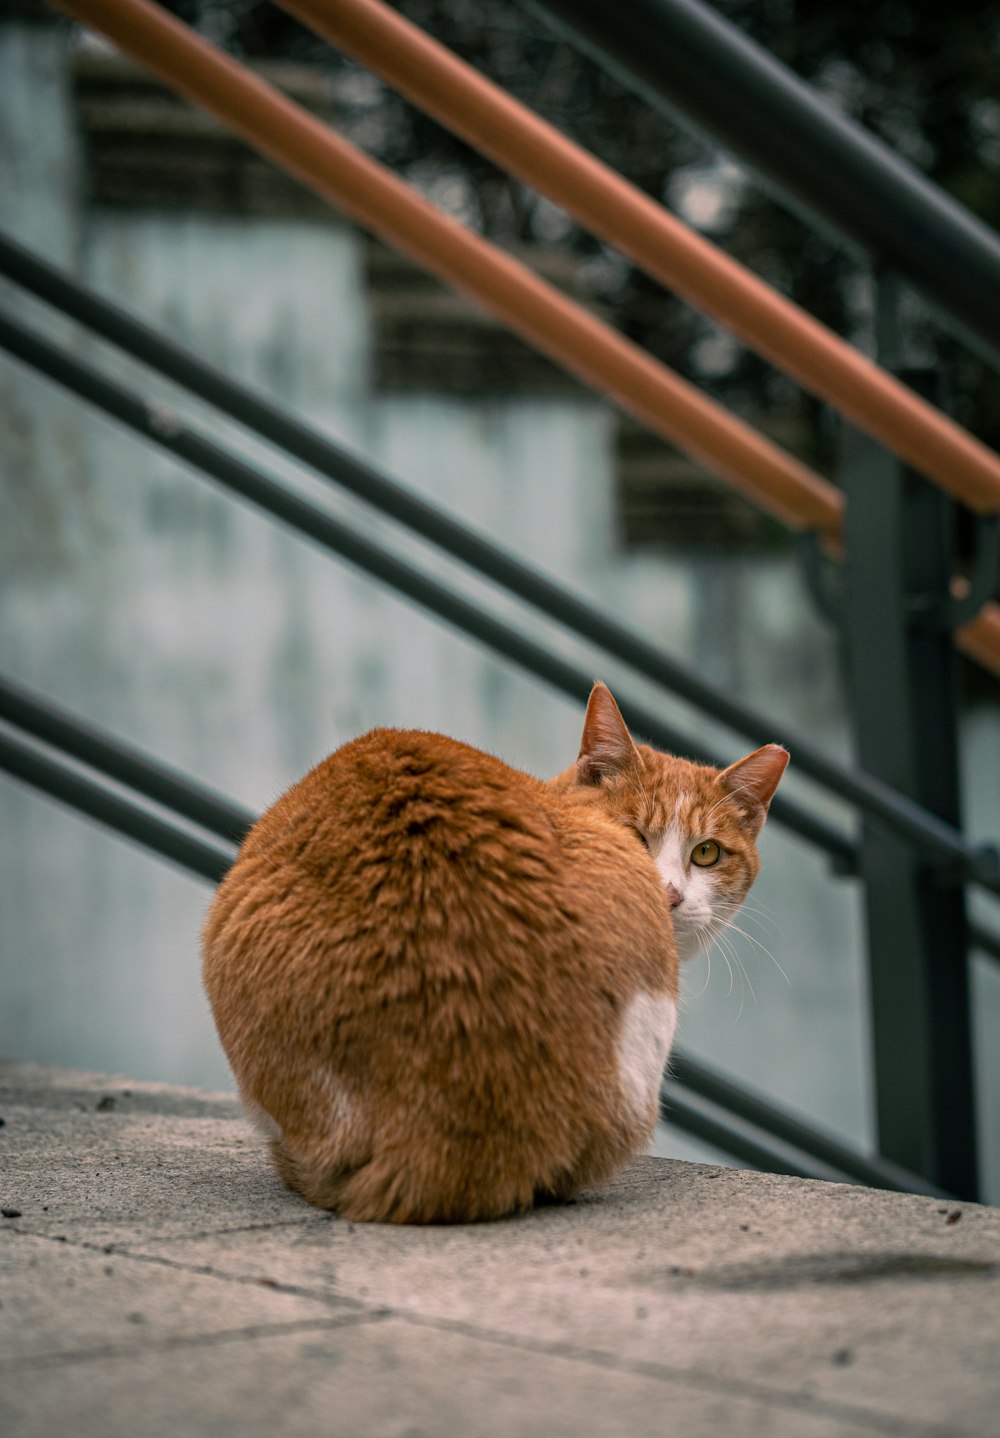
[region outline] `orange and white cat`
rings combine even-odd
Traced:
[[[265,1130],[280,1177],[310,1202],[353,1219],[405,1222],[466,1221],[499,1217],[603,1180],[648,1145],[657,1116],[659,1086],[675,1030],[679,958],[706,944],[743,900],[760,867],[754,844],[789,755],[771,744],[721,772],[635,744],[608,689],[598,683],[591,694],[577,763],[546,783],[447,737],[417,731],[376,730],[340,748],[288,791],[251,830],[212,904],[204,930],[204,979],[221,1039],[248,1109]]]

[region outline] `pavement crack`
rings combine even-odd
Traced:
[[[153,1238],[143,1241],[148,1243],[167,1244],[174,1242],[191,1242],[243,1233],[260,1232],[310,1226],[317,1224],[314,1215],[308,1214],[294,1219],[250,1223],[228,1227],[217,1228],[159,1238]],[[126,1251],[115,1247],[114,1252]]]
[[[183,1233],[157,1238],[142,1239],[141,1242],[153,1244],[185,1243],[244,1233],[312,1226],[318,1225],[314,1215],[306,1214],[298,1218],[283,1220],[257,1222]],[[128,1252],[124,1245],[131,1240],[121,1240],[121,1247],[113,1238],[102,1244],[94,1240],[83,1240],[74,1238],[67,1234],[57,1234],[47,1230],[36,1230],[21,1224],[5,1226],[4,1232],[55,1242],[64,1243],[71,1247],[86,1247],[119,1253]]]
[[[412,1325],[453,1333],[530,1353],[539,1353],[617,1372],[681,1385],[714,1396],[723,1391],[731,1397],[811,1415],[820,1415],[851,1423],[857,1429],[898,1438],[956,1438],[955,1430],[934,1423],[926,1424],[881,1413],[836,1399],[829,1399],[802,1392],[798,1393],[745,1379],[723,1377],[714,1371],[709,1373],[641,1359],[621,1359],[606,1350],[588,1348],[570,1343],[517,1335],[463,1321],[440,1319],[405,1310],[392,1309],[389,1316]]]
[[[31,1355],[0,1361],[0,1373],[15,1369],[19,1371],[111,1359],[140,1357],[144,1355],[193,1348],[203,1348],[265,1338],[289,1336],[298,1333],[318,1333],[381,1322],[389,1315],[387,1310],[373,1309],[367,1312],[344,1313],[338,1317],[295,1320],[289,1323],[259,1324],[224,1330],[169,1336],[145,1342],[97,1345],[91,1348]]]
[[[72,1241],[61,1236],[30,1233],[25,1230],[16,1230],[21,1236],[44,1239],[73,1249],[137,1263],[144,1263],[188,1275],[211,1278],[226,1283],[248,1287],[265,1288],[273,1292],[307,1299],[338,1308],[359,1313],[385,1313],[389,1311],[385,1305],[373,1305],[360,1299],[334,1293],[326,1288],[313,1288],[273,1279],[265,1275],[246,1275],[218,1269],[209,1264],[198,1264],[181,1261],[162,1254],[134,1251],[124,1247],[110,1246],[93,1241],[83,1240]]]
[[[385,1311],[381,1305],[374,1309],[362,1300],[336,1294],[324,1288],[311,1288],[259,1275],[245,1275],[215,1268],[211,1265],[187,1263],[164,1255],[134,1252],[127,1249],[114,1248],[112,1257],[158,1266],[177,1272],[216,1279],[222,1282],[249,1287],[263,1287],[274,1292],[319,1301],[329,1305],[360,1312],[371,1311]],[[85,1243],[77,1246],[105,1254],[107,1250],[100,1245]]]

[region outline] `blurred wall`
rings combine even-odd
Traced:
[[[348,567],[299,540],[0,355],[0,422],[3,592],[0,607],[0,669],[258,810],[320,757],[356,733],[379,724],[439,728],[541,774],[561,768],[575,755],[583,706],[558,697]],[[614,533],[611,416],[602,402],[574,397],[475,398],[379,393],[371,379],[372,322],[360,234],[330,218],[243,217],[101,207],[84,196],[69,33],[63,27],[0,25],[0,221],[9,232],[227,371],[245,378],[404,482],[591,596],[701,673],[774,715],[776,740],[798,731],[843,756],[848,746],[834,640],[812,613],[791,557],[621,553]],[[186,1083],[230,1085],[199,983],[198,931],[210,891],[202,884],[3,777],[0,784],[0,1053]],[[773,826],[764,837],[764,872],[733,940],[745,975],[719,952],[689,972],[681,1041],[690,1051],[858,1143],[871,1141],[864,964],[857,892],[802,843]],[[514,607],[313,477],[294,468],[3,285],[0,302],[291,480],[304,491],[515,616]],[[992,1190],[999,1198],[1000,982],[977,968],[981,1059]],[[657,698],[665,714],[732,759],[743,749],[682,706]],[[975,715],[968,736],[976,764],[988,763],[999,736],[996,709]],[[972,786],[974,832],[1000,830],[1000,795]],[[614,685],[617,672],[555,633],[551,640]]]

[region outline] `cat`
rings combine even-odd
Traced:
[[[291,1190],[347,1219],[423,1223],[491,1219],[560,1199],[607,1178],[648,1145],[658,1113],[658,1093],[676,1022],[679,959],[709,942],[744,898],[760,867],[755,842],[789,754],[768,744],[722,772],[635,744],[609,690],[598,682],[590,695],[578,761],[553,779],[543,782],[467,745],[433,733],[378,728],[337,750],[290,790],[253,826],[211,905],[203,935],[204,980],[220,1036],[248,1110],[268,1135],[277,1172]]]

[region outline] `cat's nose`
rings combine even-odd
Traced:
[[[669,902],[672,909],[678,907],[683,901],[683,895],[678,891],[674,885],[668,883],[666,886],[666,893]]]

